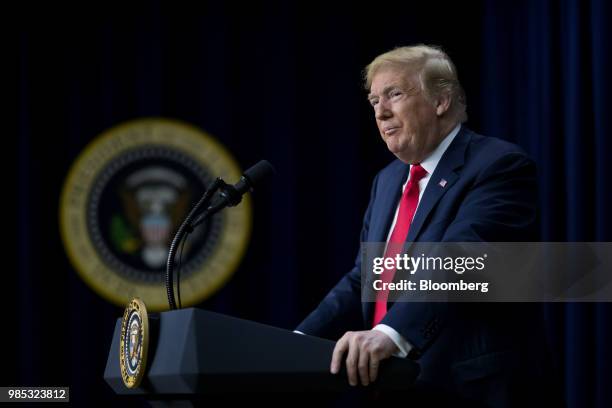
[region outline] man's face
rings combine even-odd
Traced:
[[[441,125],[435,102],[427,98],[422,89],[417,74],[408,70],[404,67],[389,66],[381,68],[374,74],[368,98],[373,107],[378,128],[381,136],[386,143],[389,150],[401,160],[406,163],[419,163],[429,155],[441,141]]]

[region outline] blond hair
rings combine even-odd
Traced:
[[[467,118],[465,93],[458,79],[456,68],[447,54],[440,47],[418,44],[420,45],[399,47],[378,56],[364,69],[364,81],[365,89],[369,91],[371,86],[373,77],[381,68],[394,65],[406,69],[406,73],[417,72],[422,89],[428,98],[434,98],[443,94],[450,94],[451,102],[450,111],[455,114],[459,122],[465,122]]]

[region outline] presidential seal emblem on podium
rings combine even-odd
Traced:
[[[122,378],[126,387],[131,388],[137,388],[141,383],[146,371],[147,365],[147,359],[150,335],[148,315],[144,302],[138,298],[134,298],[127,306],[123,316],[121,329],[120,348],[120,366]]]

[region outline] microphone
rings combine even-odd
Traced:
[[[179,228],[170,246],[167,260],[166,271],[166,289],[168,298],[168,302],[171,310],[176,309],[176,305],[174,293],[173,275],[175,254],[180,242],[200,224],[209,217],[227,206],[235,206],[241,202],[243,196],[246,192],[251,191],[266,178],[275,173],[274,167],[267,160],[262,160],[244,172],[239,181],[233,186],[225,183],[221,178],[217,178],[190,212]],[[213,204],[208,205],[217,191],[219,191],[219,196]],[[179,279],[177,274],[177,288],[179,303],[180,307],[180,292]],[[201,208],[205,208],[195,220],[191,222],[194,216],[199,212]]]
[[[242,200],[242,196],[247,192],[253,191],[254,187],[259,184],[264,180],[275,173],[274,167],[266,160],[262,160],[257,163],[245,171],[239,180],[235,185],[229,185],[223,182],[219,188],[220,189],[219,198],[194,220],[190,226],[192,230],[196,227],[208,217],[226,207],[230,207],[238,205]]]

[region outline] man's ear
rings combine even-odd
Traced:
[[[437,97],[435,102],[436,112],[437,116],[442,116],[449,110],[451,103],[451,97],[449,93],[445,92],[444,92]]]

